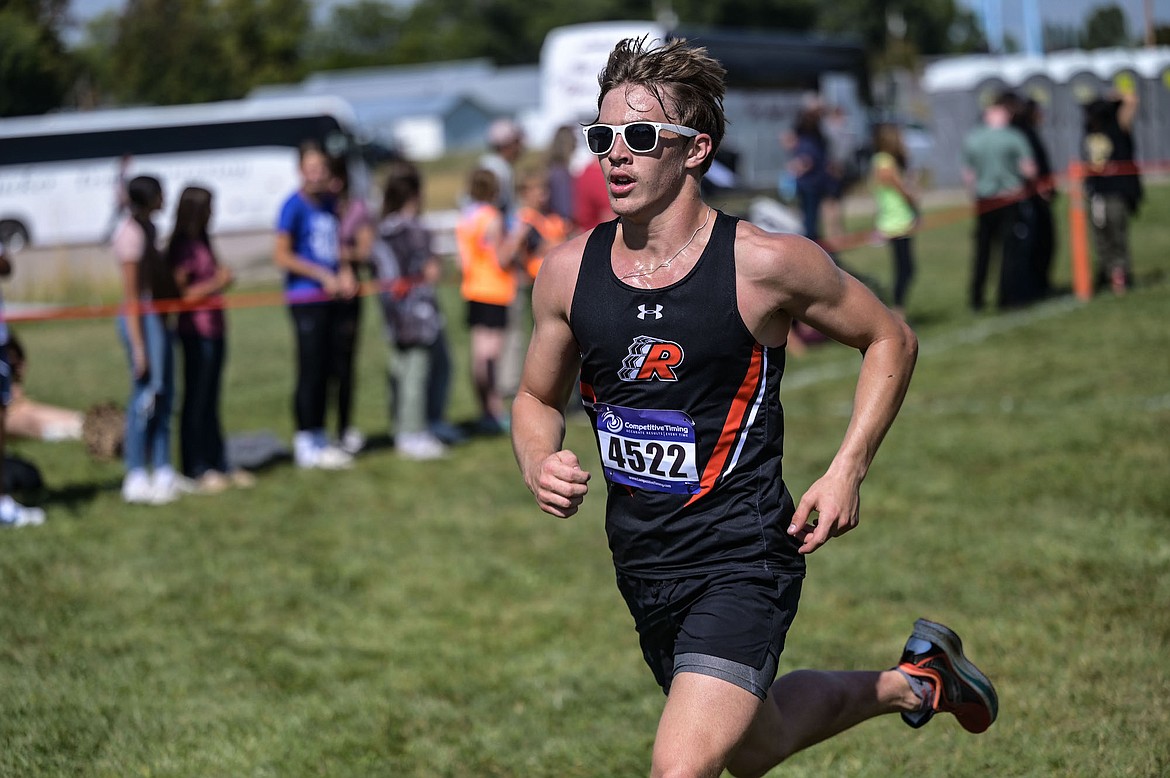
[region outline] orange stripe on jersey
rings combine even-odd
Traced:
[[[700,490],[687,502],[688,506],[710,491],[714,486],[725,465],[736,440],[738,432],[751,408],[760,378],[763,361],[763,347],[757,343],[753,348],[751,360],[746,375],[733,400],[719,437],[700,479]]]

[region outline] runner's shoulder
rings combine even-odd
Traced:
[[[774,281],[803,275],[810,270],[830,260],[825,252],[817,243],[797,234],[768,232],[749,222],[741,221],[736,234],[735,251],[737,272],[749,280]]]

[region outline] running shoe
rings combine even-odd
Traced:
[[[6,495],[0,498],[0,526],[9,527],[39,526],[45,523],[45,514],[44,509],[22,505]]]
[[[366,438],[361,431],[353,427],[349,427],[344,432],[339,440],[337,447],[349,455],[354,456],[363,450],[366,444]]]
[[[923,680],[930,690],[921,710],[901,713],[903,720],[911,727],[918,728],[927,723],[936,712],[948,712],[953,714],[964,729],[973,733],[981,733],[988,729],[998,715],[998,697],[990,680],[964,656],[961,641],[958,635],[946,626],[923,619],[917,619],[897,669],[912,678]]]

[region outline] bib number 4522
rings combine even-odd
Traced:
[[[608,457],[617,467],[628,472],[639,473],[666,478],[681,479],[686,477],[686,449],[680,444],[664,444],[652,441],[647,442],[616,437],[610,438]]]

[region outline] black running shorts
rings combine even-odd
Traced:
[[[508,317],[508,308],[505,306],[469,301],[467,311],[467,323],[469,327],[484,327],[492,329],[506,329]]]
[[[659,580],[617,575],[618,586],[635,620],[643,655],[659,684],[667,694],[675,673],[694,672],[726,680],[764,699],[775,677],[786,634],[796,614],[803,577],[760,570],[720,572],[685,578]]]

